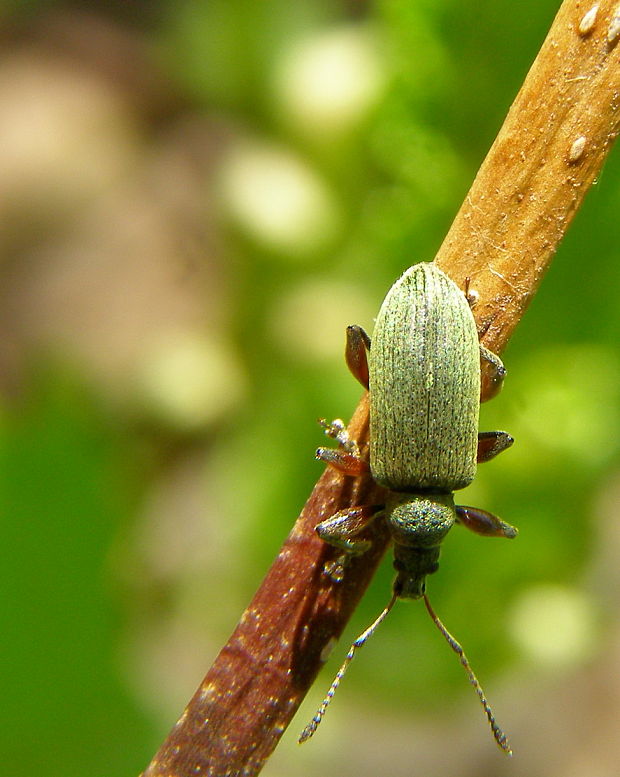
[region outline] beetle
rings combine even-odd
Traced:
[[[345,358],[350,371],[370,393],[370,462],[361,456],[357,442],[350,438],[342,421],[322,422],[327,435],[338,441],[339,449],[318,448],[317,457],[346,475],[359,476],[369,471],[376,482],[387,489],[386,504],[354,506],[340,511],[315,527],[320,538],[343,552],[325,571],[336,581],[341,581],[348,558],[366,552],[372,543],[360,535],[377,518],[386,522],[394,547],[394,566],[397,572],[390,601],[375,621],[354,641],[319,710],[300,736],[301,743],[313,735],[357,649],[371,636],[398,599],[423,599],[429,614],[462,663],[483,706],[498,745],[508,754],[512,752],[462,649],[435,614],[426,593],[426,577],[437,570],[441,543],[456,522],[481,535],[514,538],[518,531],[486,510],[454,504],[453,492],[465,487],[474,479],[477,463],[488,461],[513,444],[513,437],[502,431],[478,433],[479,403],[498,394],[506,372],[500,358],[480,344],[468,294],[433,263],[420,263],[408,268],[390,289],[377,316],[372,340],[360,326],[348,326]]]

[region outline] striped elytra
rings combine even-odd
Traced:
[[[369,358],[370,389],[371,471],[375,480],[394,491],[413,492],[427,489],[453,491],[467,486],[475,477],[480,393],[480,352],[476,325],[466,297],[462,290],[433,263],[420,263],[409,268],[391,288],[382,305],[375,324]]]

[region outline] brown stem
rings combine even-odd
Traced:
[[[479,295],[474,311],[485,344],[497,352],[503,348],[535,291],[561,239],[619,132],[620,65],[616,38],[607,40],[616,0],[601,0],[592,29],[582,20],[594,2],[585,4],[580,0],[565,0],[542,48],[438,254],[435,261],[463,287],[469,277],[470,291]],[[272,752],[366,588],[388,543],[381,521],[374,528],[373,549],[348,565],[342,582],[336,583],[322,571],[326,562],[335,558],[335,551],[316,538],[315,525],[338,510],[356,504],[381,501],[380,489],[368,478],[350,479],[328,469],[321,477],[263,583],[188,706],[144,773],[145,777],[205,775],[256,775]],[[351,421],[350,432],[354,440],[367,440],[367,399],[365,394]]]
[[[620,37],[611,42],[607,39],[616,2],[609,0],[599,1],[593,29],[580,33],[580,24],[595,1],[565,0],[539,53],[505,121],[436,257],[436,263],[462,285],[464,276],[470,277],[471,287],[481,296],[474,312],[486,345],[496,352],[502,350],[536,290],[560,242],[591,184],[598,174],[620,129]]]

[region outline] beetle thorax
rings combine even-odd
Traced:
[[[394,566],[398,573],[394,586],[396,593],[403,598],[420,598],[425,592],[425,577],[437,570],[441,542],[454,523],[456,517],[452,493],[414,494],[391,493],[384,514],[394,542]]]
[[[392,492],[386,506],[385,515],[394,543],[410,547],[425,548],[439,545],[449,530],[453,525],[456,517],[452,493],[413,494]]]

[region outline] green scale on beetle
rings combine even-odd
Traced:
[[[467,486],[474,479],[477,463],[488,461],[514,442],[506,432],[478,433],[479,403],[493,397],[501,387],[506,372],[499,358],[479,344],[477,329],[467,297],[451,279],[432,263],[420,263],[409,268],[390,289],[379,311],[371,340],[360,326],[347,328],[346,361],[353,374],[370,393],[370,463],[361,457],[356,441],[350,439],[342,421],[322,422],[327,435],[339,441],[339,449],[319,448],[316,456],[347,475],[358,476],[369,471],[375,481],[389,490],[385,504],[347,508],[317,525],[320,538],[344,551],[341,557],[325,571],[338,581],[349,556],[366,553],[371,543],[360,536],[373,520],[385,520],[394,544],[394,566],[397,571],[392,597],[378,618],[354,641],[319,710],[300,736],[301,743],[312,736],[357,649],[365,643],[392,608],[398,598],[423,599],[431,617],[462,663],[485,711],[498,745],[510,755],[511,749],[458,642],[449,633],[434,612],[425,591],[426,576],[437,571],[441,542],[456,522],[482,535],[514,538],[517,530],[484,510],[454,504],[453,492]]]

